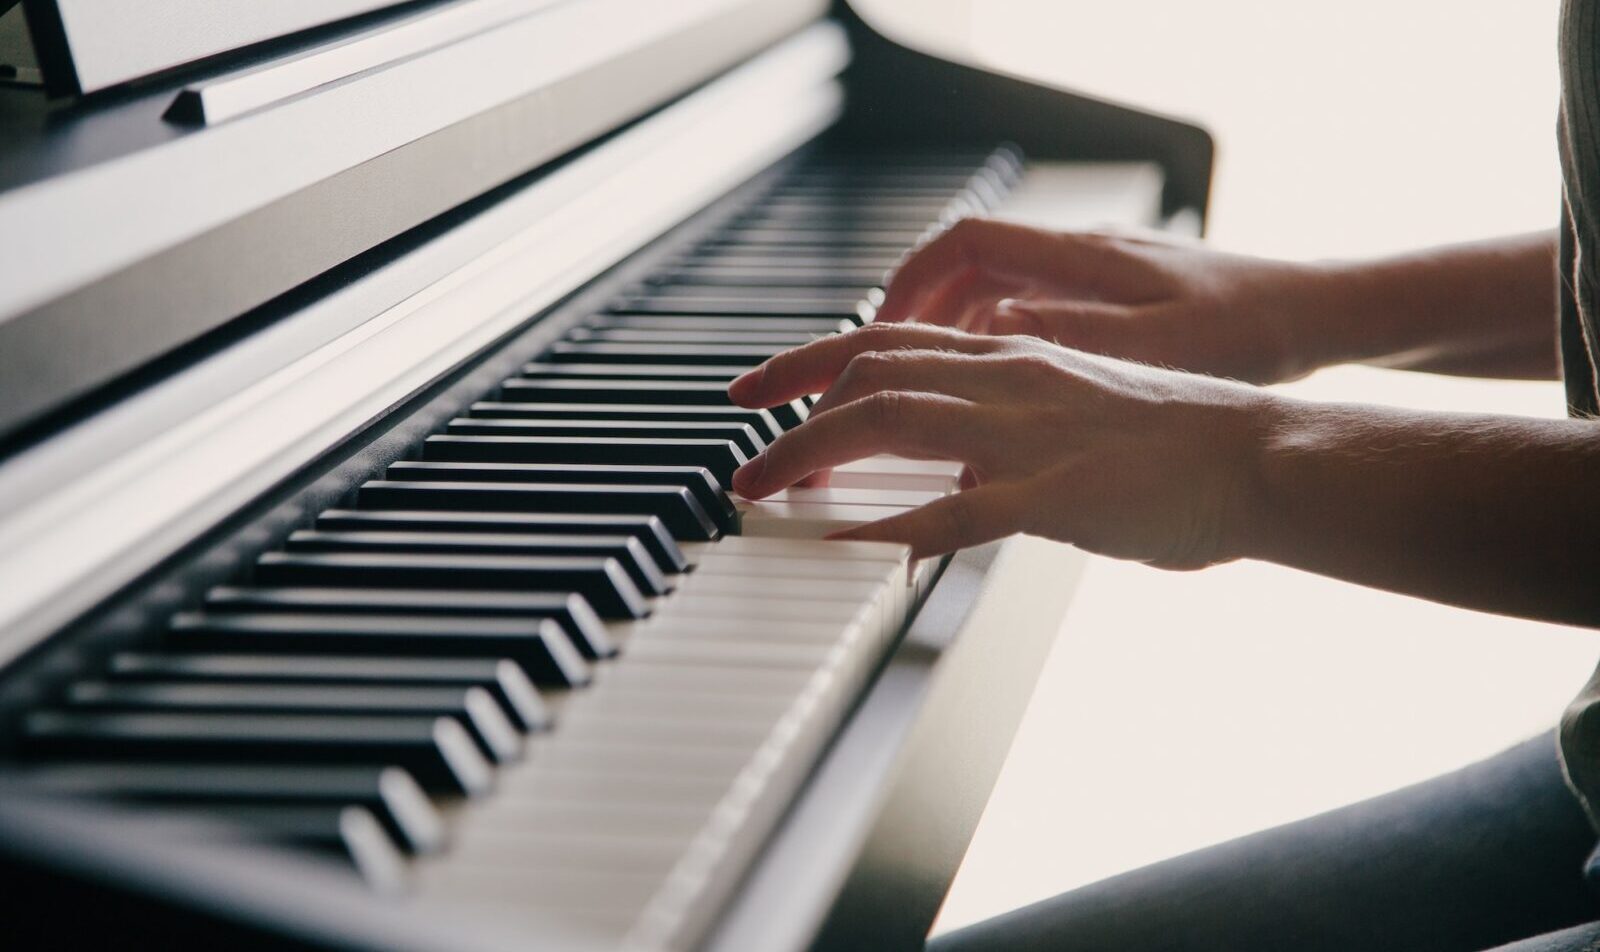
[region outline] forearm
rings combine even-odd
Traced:
[[[1557,377],[1555,235],[1553,231],[1433,249],[1373,262],[1333,262],[1310,265],[1309,299],[1292,321],[1290,336],[1315,364],[1354,362],[1459,375],[1552,379]]]
[[[1267,560],[1372,586],[1482,610],[1571,623],[1600,624],[1600,585],[1595,584],[1593,562],[1600,538],[1600,422],[1413,413],[1362,406],[1309,404],[1272,398],[1264,415],[1259,465],[1243,511],[1235,520],[1230,554]]]

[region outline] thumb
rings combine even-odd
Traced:
[[[1026,506],[1016,484],[991,483],[951,494],[924,505],[876,522],[864,524],[831,534],[828,538],[867,541],[889,541],[910,545],[914,560],[1007,537],[1021,530],[1026,514]]]
[[[1077,349],[1101,353],[1115,353],[1124,350],[1128,331],[1132,330],[1131,313],[1126,306],[1086,301],[1031,301],[1008,299],[997,303],[989,323],[989,333],[996,335],[1029,335]]]

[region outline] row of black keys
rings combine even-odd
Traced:
[[[979,210],[989,196],[962,192],[973,167],[925,166],[866,174],[823,163],[794,172],[756,207],[591,318],[404,460],[257,561],[246,583],[213,589],[200,609],[174,616],[157,650],[115,654],[99,677],[73,683],[53,709],[30,713],[21,727],[32,780],[53,789],[188,806],[294,841],[347,849],[349,807],[363,807],[405,851],[436,849],[443,830],[428,795],[477,795],[490,787],[494,765],[517,757],[521,735],[550,726],[537,686],[568,689],[588,683],[591,663],[615,653],[602,619],[642,617],[687,566],[678,540],[709,541],[734,528],[736,515],[724,491],[734,470],[807,415],[805,400],[763,411],[733,407],[726,397],[727,380],[779,351],[865,322],[863,299],[925,227],[950,209]]]

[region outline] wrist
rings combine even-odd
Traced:
[[[1383,305],[1383,295],[1376,287],[1370,264],[1330,260],[1326,261],[1282,262],[1267,294],[1273,305],[1264,313],[1263,330],[1276,357],[1277,380],[1294,380],[1327,366],[1366,359],[1373,347],[1372,328],[1365,319]]]
[[[1275,530],[1282,528],[1279,515],[1285,469],[1292,468],[1292,460],[1305,453],[1314,429],[1306,418],[1316,405],[1259,389],[1242,408],[1244,434],[1231,482],[1232,488],[1219,546],[1222,560],[1271,558]]]

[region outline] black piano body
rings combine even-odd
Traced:
[[[271,552],[410,459],[429,434],[479,432],[459,422],[503,381],[559,350],[605,356],[667,323],[592,321],[708,247],[730,262],[763,257],[726,236],[789,229],[770,256],[815,254],[819,268],[843,259],[793,238],[808,225],[773,219],[784,195],[836,188],[835,206],[871,191],[838,169],[884,162],[868,204],[896,215],[922,207],[891,184],[957,157],[1000,183],[957,214],[1020,194],[1034,168],[1066,170],[1047,187],[1131,188],[1134,224],[1204,221],[1213,143],[1199,127],[925,54],[881,34],[847,4],[804,1],[529,3],[429,39],[430,18],[473,4],[412,4],[64,103],[32,88],[0,88],[0,223],[11,241],[0,267],[0,807],[0,874],[12,947],[128,945],[370,949],[585,948],[557,922],[532,935],[372,892],[348,868],[218,826],[42,792],[27,781],[26,718],[208,598]],[[915,948],[934,919],[984,805],[1082,563],[1076,552],[1017,538],[943,561],[932,584],[750,856],[723,871],[716,911],[664,932],[663,948]],[[717,366],[666,343],[673,360]],[[707,300],[708,327],[729,327]]]

